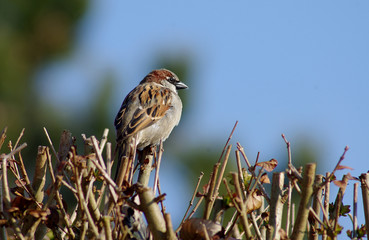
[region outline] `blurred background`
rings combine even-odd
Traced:
[[[101,136],[105,127],[110,129],[110,140],[114,143],[115,135],[113,120],[125,96],[151,70],[164,67],[174,71],[190,88],[180,93],[185,105],[181,122],[164,145],[165,150],[160,175],[162,190],[167,193],[166,210],[171,213],[175,227],[179,224],[187,206],[200,171],[209,175],[211,166],[217,161],[235,121],[239,121],[231,142],[235,147],[237,141],[243,145],[250,160],[254,162],[258,151],[262,162],[276,157],[281,172],[287,167],[286,145],[281,137],[283,132],[291,143],[293,161],[297,167],[307,162],[316,162],[320,175],[333,169],[347,144],[350,148],[343,163],[353,168],[351,175],[356,176],[368,171],[369,141],[369,1],[231,1],[192,1],[178,2],[168,1],[142,2],[66,0],[44,1],[1,1],[0,17],[0,128],[8,126],[8,138],[15,142],[22,128],[26,128],[23,140],[30,146],[22,153],[31,166],[39,145],[49,145],[41,127],[47,128],[54,142],[58,143],[61,132],[68,128],[81,144],[81,134]],[[345,204],[352,204],[353,182],[350,182],[344,200]],[[341,223],[347,229],[352,227],[347,217]],[[365,222],[359,205],[359,225]],[[349,171],[345,170],[337,173],[338,179]]]

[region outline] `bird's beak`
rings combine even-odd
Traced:
[[[179,82],[175,84],[177,90],[182,89],[187,89],[188,87],[188,86],[181,82]]]

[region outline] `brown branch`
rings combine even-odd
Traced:
[[[5,208],[3,213],[5,217],[8,221],[9,222],[18,238],[22,240],[24,237],[19,226],[19,225],[16,220],[12,215],[8,213],[8,209],[10,209],[11,205],[11,200],[10,196],[9,189],[7,174],[7,159],[9,159],[14,153],[9,153],[11,154],[5,155],[2,159],[2,179],[4,196],[3,197],[2,195]],[[18,149],[16,149],[11,152],[14,152]]]
[[[163,151],[164,151],[163,147],[163,143],[161,140],[159,146],[159,151],[157,156],[156,167],[155,175],[154,179],[154,183],[153,190],[155,196],[156,194],[156,190],[157,188],[160,168],[162,156]]]
[[[143,212],[148,223],[150,230],[153,235],[154,239],[157,240],[165,239],[166,235],[166,230],[167,232],[165,221],[157,203],[153,200],[155,199],[153,193],[151,189],[137,182],[136,187],[136,191],[138,194],[140,201],[140,208]]]
[[[318,235],[319,237],[317,230],[319,226],[318,227],[318,222],[320,214],[320,206],[319,202],[321,202],[322,188],[318,188],[320,189],[318,191],[314,193],[313,198],[313,205],[312,209],[314,213],[316,216],[314,220],[310,223],[309,240],[318,240]],[[315,178],[314,186],[318,186],[322,183],[323,177],[323,175],[316,175]]]
[[[267,233],[267,239],[278,239],[280,238],[280,234],[279,230],[281,229],[282,218],[283,208],[282,198],[283,194],[284,174],[283,172],[275,172],[277,173],[273,173],[271,194],[270,205],[269,227]]]
[[[248,240],[251,239],[252,236],[250,228],[248,221],[247,214],[246,203],[247,199],[244,200],[243,197],[242,191],[239,182],[239,177],[237,173],[231,173],[235,184],[235,188],[237,196],[240,201],[238,202],[240,211],[240,215],[241,223],[244,229],[246,239]]]
[[[144,186],[148,186],[149,181],[151,172],[153,170],[152,165],[153,165],[154,153],[153,149],[149,146],[148,145],[142,152],[140,162],[140,168],[137,182],[142,184]]]
[[[180,230],[186,218],[189,211],[193,204],[194,200],[195,197],[199,187],[202,179],[204,175],[204,172],[201,172],[199,177],[198,178],[197,184],[194,191],[191,199],[189,203],[189,205],[187,209],[179,226],[176,231],[177,234]]]
[[[301,200],[300,201],[296,220],[293,231],[291,237],[291,239],[297,239],[295,240],[303,239],[305,232],[309,211],[310,206],[310,202],[313,191],[313,185],[315,176],[315,172],[316,164],[307,164],[305,167],[304,172],[302,190]]]
[[[2,131],[2,133],[0,135],[0,150],[2,146],[5,141],[6,137],[7,127],[5,127]]]
[[[237,127],[238,122],[237,120],[227,140],[225,145],[219,158],[218,163],[220,163],[224,153],[232,137],[236,127]]]
[[[364,209],[365,223],[367,236],[369,236],[369,173],[364,173],[366,174],[361,174],[360,177],[362,193],[363,203]]]
[[[214,200],[216,200],[213,198],[214,194],[215,186],[220,163],[219,162],[214,165],[213,170],[209,184],[209,189],[207,193],[206,194],[205,199],[206,203],[205,204],[205,208],[203,218],[205,219],[209,219],[210,215]]]

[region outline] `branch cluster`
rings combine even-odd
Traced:
[[[369,223],[369,174],[362,174],[359,179],[347,174],[340,180],[336,180],[335,171],[350,168],[341,164],[348,150],[347,146],[332,172],[324,176],[315,174],[315,164],[308,164],[299,170],[293,166],[290,144],[282,134],[288,153],[288,168],[282,172],[273,171],[278,164],[278,160],[260,161],[258,153],[254,165],[250,163],[243,147],[238,142],[234,153],[237,169],[227,173],[226,168],[231,157],[232,147],[229,143],[236,127],[236,123],[226,143],[219,159],[214,165],[209,181],[202,184],[204,173],[200,174],[193,195],[180,225],[174,231],[170,215],[165,211],[164,200],[166,195],[161,192],[158,171],[163,150],[160,143],[159,152],[147,149],[140,155],[138,181],[132,182],[133,172],[138,168],[133,166],[135,161],[131,158],[127,180],[121,186],[117,185],[111,176],[113,161],[111,143],[107,142],[108,129],[105,130],[99,142],[95,136],[87,137],[83,135],[84,147],[83,154],[78,153],[74,138],[69,131],[63,131],[57,150],[45,129],[45,134],[49,142],[49,146],[39,146],[35,162],[35,171],[31,180],[24,164],[21,152],[28,144],[20,144],[23,130],[14,145],[9,141],[7,154],[1,154],[0,239],[6,239],[12,236],[18,239],[43,239],[46,235],[50,238],[63,239],[172,239],[194,240],[199,239],[303,239],[307,237],[311,239],[335,239],[343,231],[338,219],[349,216],[354,227],[346,232],[349,238],[360,239],[367,235]],[[353,214],[342,202],[348,181],[357,181],[354,185]],[[362,191],[366,225],[358,226],[357,217],[358,187],[360,183]],[[148,187],[148,177],[156,166],[154,188]],[[330,193],[330,187],[333,182],[340,190],[334,198]],[[6,139],[6,129],[0,134],[0,150]],[[65,199],[66,194],[72,194],[73,200]],[[291,198],[296,192],[298,196],[297,202]],[[266,185],[271,183],[271,189],[267,191]],[[273,175],[271,182],[267,174]],[[227,220],[226,213],[232,217]]]

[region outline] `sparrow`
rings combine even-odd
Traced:
[[[177,126],[180,120],[182,111],[182,103],[177,90],[189,88],[185,84],[180,81],[176,74],[166,69],[158,69],[151,72],[126,96],[116,117],[114,123],[116,130],[116,137],[118,156],[118,164],[115,179],[118,186],[121,186],[126,175],[128,160],[133,160],[136,150],[141,150],[148,146],[156,146],[167,139],[175,126]]]

